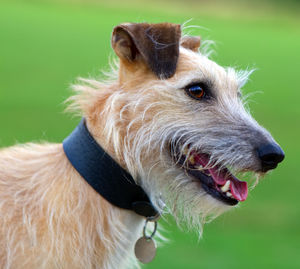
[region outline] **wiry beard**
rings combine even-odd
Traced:
[[[132,175],[136,175],[137,180],[147,192],[150,196],[153,202],[158,208],[162,208],[162,204],[166,204],[165,210],[174,216],[179,226],[184,224],[190,228],[195,227],[201,234],[203,223],[211,220],[231,208],[221,202],[213,198],[201,188],[201,184],[193,180],[181,169],[173,161],[170,154],[170,144],[179,145],[183,148],[189,146],[189,151],[200,150],[210,153],[212,165],[217,165],[221,168],[226,167],[230,167],[231,171],[235,172],[249,169],[249,160],[253,154],[249,146],[249,141],[240,140],[242,129],[246,127],[242,124],[233,129],[230,123],[224,124],[213,124],[217,121],[204,125],[206,127],[200,129],[201,121],[193,124],[194,112],[186,113],[184,119],[175,113],[169,114],[158,112],[147,119],[147,111],[155,110],[161,111],[155,107],[167,106],[159,102],[144,107],[143,113],[139,113],[140,117],[140,121],[136,119],[128,125],[127,132],[124,141],[125,146],[124,157],[127,166]],[[131,127],[140,122],[141,125],[136,132],[131,132]],[[200,112],[209,113],[210,108],[205,108]],[[245,133],[248,133],[248,129],[245,129]]]

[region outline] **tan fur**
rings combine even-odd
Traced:
[[[123,245],[126,241],[126,230],[121,234],[124,228],[122,224],[125,220],[125,215],[108,203],[83,180],[69,163],[64,154],[61,144],[47,144],[41,145],[30,144],[23,146],[17,146],[0,151],[0,212],[1,216],[0,223],[0,268],[113,268],[108,264],[118,245]]]
[[[168,145],[185,138],[183,142],[196,149],[206,146],[215,162],[230,167],[235,171],[258,171],[259,163],[253,152],[253,141],[260,139],[273,142],[271,135],[256,122],[245,109],[237,93],[246,81],[248,72],[239,73],[230,68],[224,69],[197,51],[199,39],[186,39],[185,47],[180,47],[178,61],[170,60],[172,65],[176,65],[176,72],[169,78],[163,80],[152,71],[143,58],[129,60],[122,57],[107,81],[81,79],[81,84],[73,86],[76,94],[69,99],[70,103],[69,109],[78,112],[86,118],[89,131],[101,146],[122,166],[129,171],[138,184],[142,186],[158,210],[171,212],[179,224],[184,223],[191,227],[196,227],[200,235],[203,223],[229,209],[230,207],[208,195],[198,182],[186,175],[182,169],[172,162]],[[133,247],[142,230],[143,218],[130,211],[117,208],[107,202],[86,183],[68,161],[60,144],[26,144],[0,150],[0,268],[11,269],[20,268],[31,269],[54,268],[61,269],[122,268],[137,265],[133,257]],[[213,102],[197,102],[186,95],[183,87],[198,80],[211,82],[215,97]],[[179,29],[177,25],[163,24],[158,27],[165,33],[168,27]],[[118,48],[120,53],[128,53],[128,49]],[[229,136],[233,141],[227,145]],[[164,59],[170,56],[167,52]]]

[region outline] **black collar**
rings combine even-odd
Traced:
[[[145,217],[150,218],[156,217],[158,213],[145,192],[141,187],[137,185],[131,175],[127,172],[102,149],[89,132],[83,119],[73,132],[63,141],[63,146],[65,154],[73,166],[82,177],[104,198],[112,204],[120,208],[132,210],[138,214]]]

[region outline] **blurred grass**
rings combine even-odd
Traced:
[[[286,152],[286,160],[280,167],[260,183],[241,207],[226,214],[205,227],[203,240],[198,241],[197,234],[179,231],[170,217],[164,224],[166,235],[172,241],[159,249],[156,259],[144,268],[279,268],[300,268],[300,207],[299,196],[300,182],[297,175],[300,147],[298,140],[300,128],[299,89],[300,49],[300,19],[295,14],[297,10],[293,3],[289,17],[287,5],[284,12],[280,12],[280,6],[270,9],[257,5],[248,10],[244,10],[237,5],[226,15],[217,4],[214,11],[211,6],[197,4],[194,0],[190,7],[176,0],[170,9],[166,8],[171,3],[167,1],[155,6],[149,2],[95,2],[91,1],[87,4],[80,1],[11,1],[0,1],[0,122],[0,147],[11,145],[17,142],[38,141],[44,140],[59,142],[70,133],[79,120],[63,113],[64,107],[63,102],[71,93],[68,87],[79,76],[98,76],[99,70],[108,67],[108,59],[112,52],[110,45],[110,36],[113,26],[126,21],[145,21],[152,22],[167,21],[182,23],[193,17],[191,24],[200,25],[208,29],[193,30],[193,32],[217,41],[216,54],[212,57],[224,66],[232,65],[241,68],[257,68],[244,92],[262,92],[254,95],[250,104],[253,114],[266,128],[270,130]]]

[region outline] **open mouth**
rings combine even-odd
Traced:
[[[172,154],[175,162],[192,178],[200,181],[202,188],[210,195],[216,199],[225,203],[229,205],[236,205],[240,201],[245,201],[248,195],[248,191],[247,182],[241,181],[234,176],[227,168],[221,168],[221,166],[210,161],[210,155],[196,151],[191,151],[189,152],[188,148],[185,152],[186,154],[182,153],[178,150],[172,149]]]

